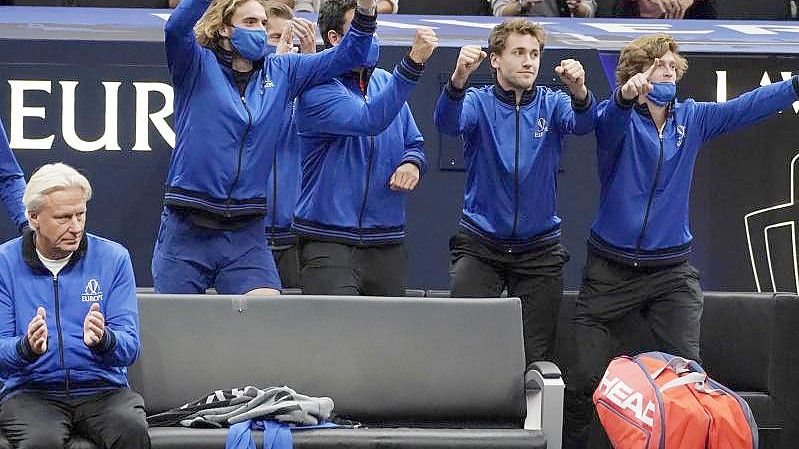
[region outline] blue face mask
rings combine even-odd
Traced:
[[[676,84],[665,82],[653,83],[653,90],[646,95],[648,99],[659,107],[665,107],[676,98]]]
[[[261,60],[265,55],[267,48],[266,42],[267,38],[265,31],[261,29],[251,29],[234,27],[234,32],[230,40],[233,47],[242,57],[251,61]]]

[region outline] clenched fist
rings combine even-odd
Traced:
[[[461,48],[451,80],[453,87],[460,89],[465,88],[468,79],[471,75],[479,66],[483,60],[487,57],[487,53],[479,46],[473,45],[467,45]]]
[[[567,59],[561,61],[559,66],[555,66],[555,72],[577,100],[582,102],[587,96],[588,92],[585,83],[585,72],[581,63],[573,59]]]
[[[434,30],[428,27],[417,27],[415,36],[409,56],[413,61],[419,64],[424,64],[429,59],[433,52],[438,47],[439,40]]]

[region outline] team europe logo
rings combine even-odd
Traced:
[[[97,302],[102,301],[103,297],[103,292],[101,291],[101,287],[99,283],[96,279],[92,278],[93,279],[89,279],[84,289],[84,294],[81,295],[81,302]]]
[[[543,118],[538,118],[537,122],[536,123],[536,129],[534,135],[535,138],[540,138],[544,136],[544,135],[548,130],[548,126],[547,121]]]

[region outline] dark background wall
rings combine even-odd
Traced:
[[[9,132],[11,85],[7,80],[48,80],[51,92],[27,92],[24,98],[26,107],[43,107],[47,118],[26,117],[24,124],[26,139],[55,135],[52,149],[14,151],[27,174],[42,164],[63,159],[86,173],[97,191],[90,205],[89,230],[124,243],[132,252],[139,285],[151,285],[149,264],[157,227],[170,147],[151,122],[148,126],[151,151],[135,151],[136,83],[169,83],[161,43],[123,42],[0,40],[0,117]],[[696,169],[692,212],[697,248],[692,260],[704,272],[703,285],[708,290],[756,290],[744,223],[746,213],[792,201],[790,162],[798,151],[795,142],[797,116],[789,109],[762,124],[720,138],[704,147]],[[463,174],[449,162],[460,157],[460,143],[455,139],[441,139],[432,122],[433,103],[450,72],[457,54],[457,48],[440,48],[429,64],[423,79],[410,102],[424,137],[431,168],[411,198],[409,206],[409,283],[411,287],[444,288],[448,285],[448,239],[455,230],[462,205]],[[566,269],[566,287],[577,288],[585,255],[584,240],[596,207],[598,187],[595,171],[594,138],[566,138],[559,187],[560,210],[564,221],[564,240],[573,257]],[[796,68],[796,58],[770,55],[754,56],[688,55],[691,67],[679,88],[679,98],[690,96],[708,102],[716,99],[716,71],[727,71],[729,97],[759,86],[765,73],[773,80]],[[104,134],[105,94],[101,82],[120,82],[117,125],[121,150],[76,151],[65,144],[62,129],[63,89],[58,81],[77,81],[76,127],[78,135],[89,142]],[[770,230],[771,272],[763,243],[756,254],[762,290],[772,290],[771,275],[775,277],[776,289],[795,290],[795,241],[790,223]],[[611,91],[595,50],[545,50],[539,82],[553,85],[552,67],[563,57],[580,58],[587,67],[590,88],[602,99]],[[408,49],[400,47],[383,47],[381,65],[389,68]],[[149,94],[149,113],[154,113],[165,107],[162,94]],[[11,238],[15,231],[6,219],[0,220],[0,235]],[[755,224],[761,227],[785,221],[783,216],[769,216]],[[491,81],[486,63],[472,80]],[[762,228],[753,233],[755,242],[765,242]],[[797,218],[791,208],[782,209],[791,221]]]

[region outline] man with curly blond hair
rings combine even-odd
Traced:
[[[622,50],[616,72],[618,86],[612,97],[599,105],[596,131],[598,146],[598,171],[601,184],[600,205],[588,239],[588,255],[574,319],[578,342],[578,368],[569,372],[575,400],[567,408],[567,438],[572,438],[572,447],[577,447],[592,418],[590,397],[613,353],[618,324],[632,314],[643,315],[652,331],[658,350],[699,361],[699,342],[703,300],[698,271],[688,262],[693,240],[689,225],[689,199],[692,176],[698,152],[704,142],[717,136],[757,122],[791,105],[799,96],[799,77],[756,89],[724,103],[676,100],[677,83],[688,69],[687,61],[680,55],[677,42],[668,34],[655,34],[636,38]],[[630,342],[618,342],[625,347]]]
[[[450,239],[452,290],[453,297],[497,297],[507,287],[509,295],[521,298],[526,360],[527,364],[551,358],[562,291],[562,268],[570,256],[560,242],[561,232],[556,203],[557,179],[563,137],[568,134],[588,134],[594,129],[595,101],[585,84],[585,72],[580,62],[570,59],[563,60],[554,69],[569,91],[565,92],[536,85],[546,34],[540,25],[524,19],[512,19],[496,26],[490,34],[488,55],[479,46],[467,45],[461,49],[453,74],[438,100],[434,118],[439,131],[462,138],[467,172],[463,212],[458,233]],[[467,88],[469,77],[487,56],[496,74],[496,83],[489,86]]]
[[[368,55],[376,25],[375,0],[359,0],[352,26],[340,46],[311,56],[291,53],[292,33],[308,40],[309,28],[289,22],[281,36],[277,54],[267,46],[267,3],[261,0],[183,0],[172,14],[165,27],[165,48],[175,91],[175,119],[176,145],[171,158],[160,228],[153,256],[152,271],[155,290],[160,293],[203,293],[209,286],[225,294],[277,294],[282,285],[264,236],[266,204],[266,180],[270,172],[276,147],[281,144],[287,106],[304,90],[362,65]]]

